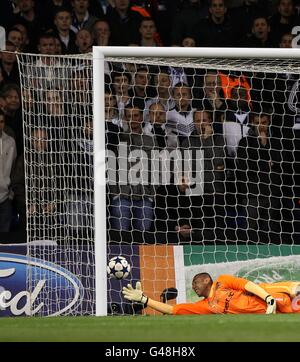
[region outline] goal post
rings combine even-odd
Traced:
[[[300,128],[300,113],[297,106],[297,92],[300,82],[300,49],[172,48],[114,47],[93,47],[93,54],[68,56],[18,55],[22,91],[27,208],[28,256],[29,263],[27,277],[28,290],[33,297],[31,315],[97,315],[142,313],[140,307],[124,301],[121,292],[122,286],[141,280],[146,293],[157,299],[168,297],[171,303],[193,300],[190,284],[193,272],[209,271],[214,279],[218,274],[228,272],[260,282],[287,278],[300,280],[300,246],[296,186],[297,168],[295,132]],[[272,121],[272,144],[259,133],[264,143],[262,152],[251,153],[249,149],[256,150],[258,137],[247,138],[250,127],[257,130],[263,117]],[[125,153],[129,160],[121,155],[115,163],[109,163],[112,148]],[[160,74],[165,74],[169,82],[167,86],[159,84]],[[154,137],[155,121],[162,129]],[[56,278],[50,273],[59,265]],[[159,99],[160,86],[166,91]],[[269,263],[271,269],[266,271],[266,258]],[[119,170],[127,172],[125,180]],[[242,138],[255,143],[242,143]],[[44,272],[42,261],[49,268]],[[132,168],[126,168],[130,160]]]
[[[104,73],[104,55],[99,52],[97,55],[93,52],[93,88],[94,100],[98,100],[93,102],[93,117],[94,121],[93,126],[94,136],[94,177],[95,187],[94,191],[95,245],[95,270],[96,274],[95,283],[96,316],[107,315],[107,272],[106,268],[107,262],[107,241],[106,218],[106,171],[105,167],[106,163],[105,148],[105,123],[100,121],[105,119],[104,84],[105,84]]]
[[[104,61],[107,60],[119,62],[131,61],[144,64],[154,64],[156,61],[164,65],[171,64],[184,66],[186,62],[189,66],[202,62],[201,67],[209,67],[219,70],[233,70],[245,72],[256,72],[265,67],[267,72],[292,71],[292,67],[295,73],[299,72],[298,62],[300,55],[300,49],[272,49],[234,48],[193,48],[159,47],[155,48],[141,47],[93,47],[94,83],[94,99],[101,100],[98,102],[94,102],[94,118],[105,119],[104,111],[105,107],[103,102],[105,95],[103,74],[104,70]],[[103,133],[103,128],[95,128],[95,132],[94,136],[95,144],[102,144],[104,140]],[[96,200],[98,193],[103,192],[103,188],[95,189]],[[101,251],[99,246],[99,253],[104,255],[104,247]],[[95,210],[102,204],[95,203]],[[103,268],[99,273],[107,273]],[[99,224],[94,227],[101,229],[101,225]],[[240,62],[242,66],[236,66]],[[99,198],[103,200],[103,196],[99,196]],[[287,61],[287,66],[284,61]],[[102,238],[104,237],[102,231]]]

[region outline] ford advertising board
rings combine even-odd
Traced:
[[[76,306],[80,305],[82,301],[84,290],[80,280],[74,275],[67,270],[55,264],[34,258],[29,259],[24,255],[5,253],[0,253],[0,316],[40,315],[49,316],[65,315],[72,311],[76,310]],[[46,292],[47,298],[51,301],[51,308],[44,305],[41,295]],[[26,274],[33,276],[34,285],[29,285],[26,281]]]

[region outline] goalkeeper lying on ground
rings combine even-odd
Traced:
[[[234,314],[251,313],[260,314],[264,313],[269,314],[278,313],[300,313],[300,282],[293,282],[289,281],[269,284],[265,283],[259,285],[245,279],[236,277],[229,275],[221,275],[214,282],[208,273],[199,273],[193,277],[192,287],[196,294],[204,299],[194,303],[186,303],[174,305],[170,305],[156,301],[144,295],[141,287],[141,283],[137,281],[135,290],[130,284],[123,288],[122,292],[125,298],[131,301],[143,303],[145,307],[148,306],[155,310],[165,314],[217,314],[215,313]]]

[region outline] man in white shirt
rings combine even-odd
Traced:
[[[174,88],[173,95],[175,103],[175,107],[168,112],[167,113],[167,123],[166,127],[168,131],[168,133],[172,133],[175,137],[174,138],[174,147],[176,147],[175,142],[176,141],[178,146],[185,137],[189,137],[194,130],[194,123],[193,116],[194,110],[191,105],[191,90],[189,86],[183,83],[177,83]]]

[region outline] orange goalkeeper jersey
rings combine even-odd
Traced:
[[[188,303],[178,304],[173,307],[173,314],[240,314],[251,313],[262,314],[266,312],[266,302],[260,298],[246,291],[245,286],[248,282],[248,280],[242,278],[238,278],[230,275],[221,275],[213,284],[209,296],[201,301],[194,303]],[[280,293],[272,294],[276,299],[278,311],[283,313],[292,312],[291,307],[291,300],[287,294]]]

